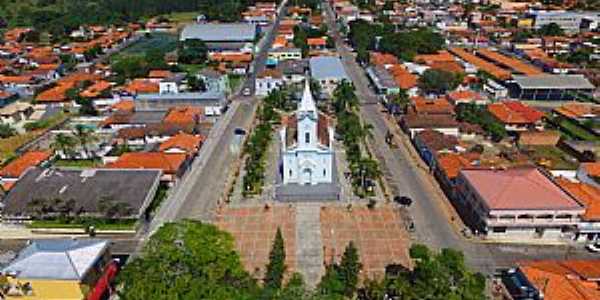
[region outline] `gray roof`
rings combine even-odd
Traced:
[[[338,57],[330,56],[319,56],[310,58],[309,62],[311,77],[317,80],[326,79],[350,79],[346,73],[343,65],[341,61]]]
[[[270,48],[269,53],[287,53],[292,52],[297,53],[301,53],[302,50],[300,48],[290,47],[280,47],[278,48],[271,49]]]
[[[379,89],[384,88],[398,88],[398,85],[391,74],[382,66],[378,66],[370,67],[366,69],[368,74],[374,82]]]
[[[1,271],[4,273],[13,273],[17,278],[30,279],[80,280],[83,279],[86,274],[90,269],[106,251],[109,243],[107,240],[95,240],[87,239],[83,240],[63,239],[53,240],[37,240],[21,251],[13,262]]]
[[[180,93],[148,94],[143,94],[137,95],[136,100],[155,101],[172,101],[185,100],[190,101],[190,100],[199,102],[206,101],[222,101],[226,98],[223,92],[215,91],[207,91],[205,92],[184,92]]]
[[[595,89],[594,85],[587,80],[584,75],[549,75],[527,76],[522,76],[514,75],[513,78],[516,84],[523,89]]]
[[[72,211],[84,214],[97,215],[102,214],[98,204],[106,199],[115,204],[120,203],[126,203],[130,209],[127,217],[139,217],[153,197],[154,189],[163,171],[147,169],[88,169],[84,170],[66,169],[43,169],[38,167],[29,169],[23,177],[17,181],[4,200],[5,207],[3,211],[4,216],[8,218],[30,217],[36,208],[28,204],[34,200],[41,200],[52,207],[55,199],[60,199],[64,203],[74,199]]]
[[[255,40],[256,32],[256,25],[249,23],[204,23],[200,24],[192,24],[186,25],[182,32],[181,31],[180,40],[183,41],[189,39],[198,39],[211,42],[228,42],[251,41]]]
[[[276,69],[282,72],[282,74],[289,75],[296,74],[301,75],[305,75],[306,71],[308,67],[308,62],[305,60],[286,60],[279,62],[276,67]]]

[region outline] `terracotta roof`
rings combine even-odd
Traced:
[[[392,54],[376,52],[370,52],[370,63],[374,65],[394,65],[399,63],[398,58]]]
[[[461,154],[453,153],[443,153],[438,156],[437,160],[437,164],[438,168],[443,171],[447,178],[451,180],[456,178],[461,170],[471,166],[471,161]]]
[[[520,133],[518,143],[522,146],[555,146],[559,141],[561,136],[560,132],[551,130],[546,130],[542,131],[525,131]]]
[[[307,41],[307,45],[310,46],[325,46],[326,44],[326,39],[322,37],[318,37],[320,38],[308,38]]]
[[[101,80],[102,81],[97,81],[97,82],[90,86],[80,93],[81,96],[87,98],[94,98],[98,97],[103,93],[111,88],[111,84],[107,81]]]
[[[132,81],[124,87],[124,90],[130,94],[139,94],[154,93],[158,93],[160,88],[158,83],[145,79],[135,79]]]
[[[589,176],[596,177],[600,177],[600,162],[588,162],[586,163],[582,163],[581,162],[580,167],[584,169]]]
[[[394,65],[388,69],[396,82],[400,88],[405,89],[410,89],[417,86],[418,77],[412,74],[401,65]]]
[[[447,95],[448,100],[452,102],[471,102],[479,100],[483,100],[485,98],[480,93],[470,90],[463,90],[459,91],[455,91],[451,92]]]
[[[480,49],[477,53],[482,56],[488,59],[500,64],[517,72],[529,76],[540,75],[544,73],[538,68],[517,59],[503,55],[497,52],[487,49]]]
[[[450,48],[449,51],[463,60],[486,72],[490,74],[498,79],[503,80],[509,79],[511,76],[510,72],[497,66],[482,59],[468,52],[461,48]]]
[[[265,69],[256,76],[259,78],[265,78],[269,77],[278,79],[282,78],[282,74],[281,71],[274,69]]]
[[[600,221],[600,188],[594,186],[586,183],[576,182],[572,182],[564,178],[557,178],[555,181],[564,189],[568,192],[580,203],[586,207],[585,213],[582,217],[583,220],[590,221]]]
[[[600,299],[600,291],[597,281],[600,277],[600,261],[596,260],[563,260],[559,261],[551,260],[523,262],[518,264],[521,271],[527,278],[538,290],[544,294],[544,299],[551,300],[591,300]]]
[[[496,210],[577,210],[582,209],[582,206],[550,179],[543,174],[536,168],[528,167],[526,168],[517,168],[502,170],[462,170],[461,173],[471,186],[475,189],[489,209]]]
[[[118,169],[160,169],[166,174],[175,174],[179,171],[186,159],[186,154],[168,154],[161,152],[130,152],[122,155],[114,162],[106,165],[107,168]]]
[[[21,176],[28,168],[36,166],[43,162],[47,160],[51,157],[52,153],[51,151],[31,151],[25,153],[21,156],[12,161],[0,170],[0,176],[10,178],[20,178]]]
[[[168,78],[173,76],[173,74],[171,71],[167,70],[151,70],[148,75],[149,78],[156,78],[163,79]]]
[[[444,98],[434,99],[427,99],[420,97],[415,97],[411,98],[412,103],[415,113],[420,114],[447,114],[451,115],[454,114],[454,108],[450,102]]]
[[[30,84],[34,83],[35,80],[33,76],[28,76],[24,75],[20,76],[12,76],[0,75],[0,83],[19,84]]]
[[[118,102],[111,106],[111,109],[115,111],[129,112],[133,112],[135,109],[135,102],[132,100],[122,100]]]
[[[589,103],[571,102],[565,104],[558,108],[554,109],[555,112],[569,118],[580,118],[588,116],[595,116],[600,115],[600,107]]]
[[[40,93],[36,96],[36,101],[41,102],[63,102],[68,100],[66,94],[68,90],[74,87],[74,84],[67,83],[61,84],[49,89],[44,91]]]
[[[490,104],[487,108],[489,112],[501,122],[507,124],[530,124],[535,123],[541,120],[544,114],[541,112],[522,103],[518,101],[507,101]]]
[[[455,58],[447,51],[445,50],[441,50],[443,51],[440,51],[436,54],[428,54],[416,55],[413,60],[414,61],[418,63],[423,63],[429,65],[433,63],[446,62],[455,62]]]
[[[210,59],[215,61],[224,62],[242,62],[247,63],[252,61],[252,54],[248,53],[214,53],[210,55]]]
[[[196,135],[189,134],[185,133],[179,133],[161,144],[158,150],[163,152],[169,149],[176,148],[182,149],[188,154],[192,154],[197,152],[204,139],[203,137]]]
[[[429,128],[433,129],[438,128],[458,128],[459,123],[455,119],[453,116],[445,114],[431,115],[406,114],[408,115],[403,116],[402,121],[408,128]]]
[[[457,136],[446,135],[438,131],[430,129],[426,129],[416,134],[416,138],[428,148],[432,153],[436,153],[443,150],[453,150],[459,144]]]
[[[169,110],[163,121],[164,123],[180,125],[181,126],[193,126],[199,122],[202,117],[204,112],[203,108],[199,107],[185,106],[180,107],[176,107]]]
[[[454,73],[464,73],[464,69],[461,64],[455,61],[443,62],[445,61],[441,61],[439,62],[434,62],[429,65],[432,69],[440,70],[449,72]]]

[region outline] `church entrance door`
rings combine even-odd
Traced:
[[[312,183],[312,170],[309,168],[305,168],[302,173],[302,184],[307,185],[313,184]]]

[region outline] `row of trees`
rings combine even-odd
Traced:
[[[413,271],[398,265],[394,272],[387,272],[383,280],[368,280],[361,286],[360,281],[362,266],[358,249],[352,242],[348,244],[340,261],[326,266],[326,272],[315,290],[308,289],[300,273],[287,274],[284,237],[278,229],[271,249],[262,284],[245,271],[234,248],[233,238],[228,233],[221,231],[214,226],[192,221],[166,224],[153,235],[145,246],[142,255],[124,267],[117,279],[120,299],[215,299],[315,300],[354,299],[370,300],[389,299],[453,299],[476,300],[484,299],[485,277],[467,270],[462,252],[444,248],[440,253],[435,253],[422,245],[414,245],[410,250],[410,257],[416,262]]]
[[[337,120],[337,125],[336,132],[341,135],[345,149],[351,173],[353,186],[355,187],[355,193],[360,196],[364,196],[372,192],[371,188],[374,181],[381,175],[377,161],[370,157],[366,157],[362,154],[361,145],[366,145],[366,138],[371,135],[372,126],[368,123],[363,125],[357,112],[358,104],[358,99],[355,93],[354,87],[349,81],[343,81],[338,85],[333,94],[333,105]]]
[[[246,143],[244,149],[244,153],[247,157],[245,163],[245,169],[246,173],[243,178],[243,184],[244,188],[243,195],[252,194],[260,194],[264,185],[265,159],[267,153],[267,149],[272,139],[272,128],[273,124],[279,122],[280,117],[274,106],[275,101],[279,94],[276,92],[271,92],[264,101],[258,112],[258,124]]]

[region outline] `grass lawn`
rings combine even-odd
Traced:
[[[534,162],[539,163],[541,162],[551,169],[562,170],[576,170],[578,166],[577,160],[573,157],[564,152],[558,148],[554,146],[533,146],[526,149],[531,150],[530,157]]]
[[[84,220],[73,221],[73,223],[68,223],[64,221],[60,220],[36,220],[27,226],[31,229],[85,229],[89,225],[93,225],[98,230],[135,230],[136,228],[137,220],[117,220],[113,221],[93,220],[88,221]]]
[[[167,18],[172,22],[179,23],[185,23],[194,22],[199,14],[198,12],[177,12],[169,14],[163,16]]]
[[[111,57],[112,61],[118,60],[124,57],[129,56],[138,56],[145,55],[146,52],[151,49],[158,49],[164,52],[169,52],[175,50],[177,47],[177,43],[178,39],[177,35],[172,34],[168,33],[152,33],[147,36],[143,37],[135,43],[124,49],[120,52]]]
[[[101,160],[96,159],[76,160],[67,160],[59,159],[54,162],[54,166],[60,167],[79,168],[93,168],[101,166],[102,164]]]
[[[570,136],[581,140],[590,141],[596,141],[600,140],[600,138],[591,133],[580,126],[568,120],[561,120],[558,124],[565,133]]]
[[[160,184],[152,201],[147,209],[150,215],[154,215],[156,211],[160,206],[165,199],[167,198],[168,186],[164,184]]]

